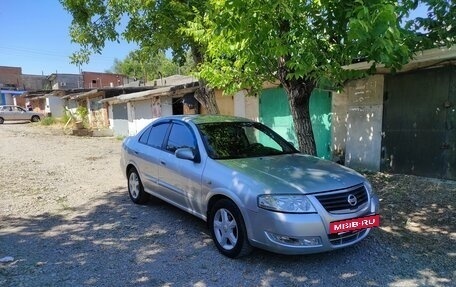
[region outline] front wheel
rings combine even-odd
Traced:
[[[214,242],[219,251],[224,255],[231,258],[238,258],[249,254],[252,250],[252,248],[248,241],[245,225],[239,208],[230,200],[226,199],[223,199],[216,202],[213,207],[210,214],[209,222],[211,234]]]
[[[131,168],[128,173],[128,190],[130,198],[134,203],[139,204],[143,204],[147,202],[149,198],[149,194],[145,192],[141,180],[137,171],[135,168]]]
[[[4,122],[4,120],[1,116],[0,118],[0,124],[3,124]]]

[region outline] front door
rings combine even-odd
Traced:
[[[175,155],[175,151],[180,148],[190,148],[195,151],[197,150],[195,135],[191,131],[189,127],[181,123],[173,123],[166,144],[165,142],[164,151],[160,158],[159,179],[159,184],[168,189],[167,193],[167,197],[182,208],[190,211],[198,210],[197,201],[198,203],[201,189],[201,178],[203,170],[203,164],[199,162],[177,158]]]

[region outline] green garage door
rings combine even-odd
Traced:
[[[295,131],[286,93],[283,88],[276,88],[261,91],[259,108],[260,110],[260,121],[273,129],[290,142],[294,143],[295,147],[298,147]],[[317,155],[322,158],[331,159],[330,149],[331,131],[330,127],[331,105],[331,93],[326,91],[315,90],[312,95],[310,101],[310,112],[317,151]]]

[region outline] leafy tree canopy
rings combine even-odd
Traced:
[[[406,0],[400,2],[388,0],[358,0],[350,1],[328,0],[285,0],[279,1],[257,0],[209,0],[207,9],[190,22],[184,31],[202,45],[207,47],[206,58],[199,66],[200,76],[208,80],[209,84],[230,93],[243,89],[258,91],[265,81],[278,82],[283,86],[287,94],[300,148],[303,152],[315,154],[315,146],[308,107],[311,93],[315,87],[341,87],[346,80],[362,76],[364,72],[346,69],[349,65],[362,61],[371,62],[371,68],[368,72],[373,72],[379,63],[394,70],[398,69],[409,60],[413,52],[420,47],[427,47],[451,42],[454,37],[447,34],[454,30],[450,24],[454,22],[450,1],[422,0],[432,12],[427,19],[406,19],[411,9],[415,9],[420,1]],[[420,33],[420,29],[427,33],[424,38]],[[444,27],[437,26],[444,23]]]
[[[286,81],[304,79],[322,85],[330,83],[340,84],[348,78],[358,76],[357,72],[347,71],[344,67],[357,61],[372,61],[374,68],[376,63],[381,63],[394,69],[407,62],[410,52],[399,26],[395,5],[390,0],[348,1],[322,0],[318,1],[286,0],[282,1],[234,0],[210,0],[211,8],[191,22],[185,31],[207,47],[207,59],[200,67],[201,76],[217,87],[226,88],[229,93],[243,88],[260,87],[263,82],[278,80],[286,86]]]
[[[142,50],[139,50],[128,53],[130,54],[123,60],[116,59],[112,68],[111,69],[112,72],[127,75],[130,77],[141,79],[147,81],[161,77],[167,77],[175,74],[188,75],[191,73],[194,65],[193,61],[189,53],[187,55],[187,59],[184,65],[180,67],[169,59],[168,59],[163,51],[156,54]]]
[[[380,63],[395,70],[408,61],[414,51],[439,45],[451,45],[454,41],[454,0],[355,0],[351,1],[329,0],[185,0],[59,0],[73,16],[70,32],[72,39],[81,45],[82,50],[71,58],[74,63],[85,63],[93,52],[101,53],[106,41],[117,41],[121,38],[138,43],[142,51],[160,51],[173,50],[173,60],[183,63],[186,51],[190,50],[199,70],[200,78],[206,80],[210,85],[201,84],[201,92],[194,95],[214,114],[218,111],[211,87],[219,87],[230,93],[243,89],[258,90],[264,81],[279,81],[287,92],[301,150],[310,153],[315,153],[315,149],[308,110],[308,100],[313,89],[318,86],[339,87],[345,80],[360,76],[360,72],[345,69],[348,65],[360,61],[371,61],[371,72]],[[410,11],[423,2],[429,10],[428,17],[409,19]],[[129,19],[123,27],[123,19]]]
[[[190,52],[195,64],[202,62],[206,51],[204,46],[193,40],[193,37],[183,34],[181,29],[186,26],[186,23],[193,20],[196,13],[204,13],[208,1],[200,0],[162,0],[158,1],[152,0],[59,0],[63,6],[73,17],[70,29],[70,35],[73,41],[81,45],[81,50],[71,56],[71,62],[80,65],[88,62],[92,53],[101,53],[107,41],[118,41],[123,39],[137,43],[142,53],[146,51],[155,55],[155,52],[172,50],[174,62],[182,66],[186,60],[187,53]],[[195,97],[206,109],[210,113],[219,113],[213,89],[207,87],[203,79],[200,79],[200,87],[195,93]]]
[[[62,5],[73,17],[70,29],[71,40],[81,46],[81,50],[71,56],[72,63],[79,64],[87,63],[92,53],[101,53],[107,41],[117,42],[121,39],[137,43],[141,50],[147,50],[153,54],[159,51],[165,52],[170,49],[173,54],[173,61],[182,66],[185,62],[187,53],[191,48],[194,53],[199,53],[200,47],[189,37],[182,34],[180,30],[187,22],[193,19],[194,9],[202,11],[207,1],[195,0],[181,1],[177,0],[165,1],[141,0],[59,0]]]
[[[398,7],[399,18],[403,24],[404,30],[408,35],[409,47],[415,51],[419,50],[445,46],[448,47],[456,43],[456,2],[453,0],[403,0]],[[425,17],[419,16],[414,18],[412,14],[419,6],[426,8],[426,13]]]

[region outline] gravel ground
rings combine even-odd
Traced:
[[[213,245],[205,223],[159,200],[153,200],[145,206],[134,205],[128,198],[126,183],[119,168],[119,156],[121,141],[113,138],[87,138],[64,135],[60,129],[33,124],[8,123],[0,126],[0,260],[7,261],[0,264],[0,286],[265,286],[456,286],[456,243],[455,209],[456,182],[377,173],[368,175],[381,198],[382,222],[365,240],[355,246],[329,253],[301,256],[283,256],[256,249],[249,257],[233,260],[222,256]]]

